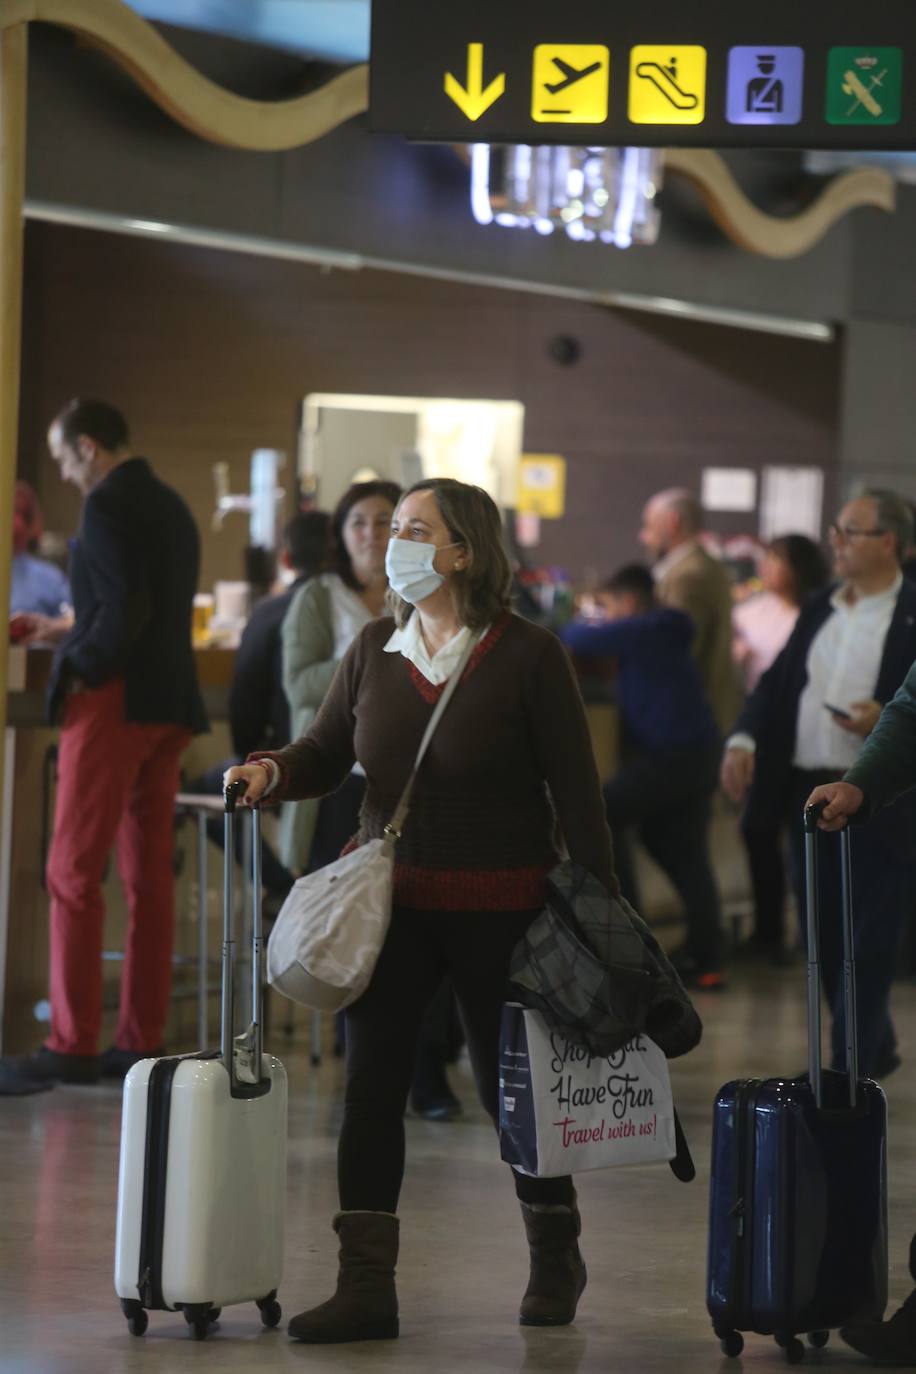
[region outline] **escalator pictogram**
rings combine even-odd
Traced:
[[[677,110],[686,111],[696,110],[699,104],[699,98],[697,94],[685,91],[677,83],[677,68],[676,59],[674,58],[668,68],[657,62],[642,62],[636,68],[636,75],[640,78],[652,82],[660,92]]]

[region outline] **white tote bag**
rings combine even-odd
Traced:
[[[677,1155],[675,1116],[667,1064],[663,1052],[646,1035],[638,1035],[632,1042],[608,1057],[597,1057],[548,1029],[541,1013],[512,1003],[504,1005],[501,1032],[499,1078],[499,1127],[502,1158],[520,1172],[534,1177],[551,1177],[618,1166],[666,1163]]]
[[[424,733],[411,773],[393,818],[385,828],[385,839],[373,839],[343,858],[296,881],[279,913],[269,939],[267,955],[268,980],[273,987],[292,1000],[319,1011],[337,1011],[356,1001],[367,988],[390,925],[395,846],[403,830],[417,773],[435,731],[477,644],[473,635],[449,680]]]

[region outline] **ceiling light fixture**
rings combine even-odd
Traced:
[[[657,200],[665,169],[662,150],[629,148],[621,149],[475,144],[471,150],[471,207],[475,220],[482,225],[497,224],[504,227],[529,228],[546,235],[560,229],[577,242],[599,241],[622,248],[657,242],[660,224],[660,212]]]

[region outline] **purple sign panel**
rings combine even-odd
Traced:
[[[739,125],[794,125],[801,121],[803,104],[804,52],[799,46],[734,46],[729,52],[727,118],[729,123]]]

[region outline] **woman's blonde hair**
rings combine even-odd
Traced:
[[[511,606],[512,572],[505,547],[500,513],[494,501],[482,488],[449,478],[430,478],[415,484],[402,496],[401,501],[414,492],[428,490],[433,492],[440,513],[449,531],[451,541],[462,544],[467,552],[467,568],[452,574],[451,587],[458,622],[472,630],[483,630]],[[404,628],[415,608],[389,589],[388,605],[399,627]]]

